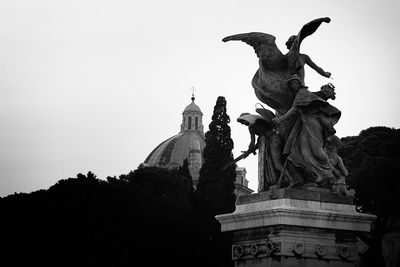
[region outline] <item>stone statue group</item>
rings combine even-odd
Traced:
[[[289,187],[312,188],[325,188],[338,195],[348,195],[354,193],[346,188],[345,178],[348,173],[336,151],[340,143],[340,139],[336,136],[334,126],[338,121],[341,115],[340,111],[329,103],[329,99],[335,100],[335,87],[330,83],[323,85],[318,92],[311,92],[305,84],[304,79],[304,66],[307,65],[323,76],[329,78],[331,73],[325,71],[314,63],[307,54],[300,54],[300,46],[303,39],[312,34],[319,28],[322,23],[329,23],[330,19],[326,17],[313,20],[303,26],[298,34],[290,37],[286,43],[289,52],[283,55],[276,45],[274,36],[266,33],[254,32],[234,35],[223,38],[224,42],[236,40],[242,41],[253,47],[259,60],[259,67],[252,80],[252,85],[257,98],[276,112],[269,111],[262,106],[256,109],[257,114],[243,113],[237,120],[248,127],[251,137],[251,141],[248,149],[244,154],[244,158],[257,149],[259,149],[259,192],[279,188]]]

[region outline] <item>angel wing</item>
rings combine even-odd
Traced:
[[[223,42],[234,41],[241,41],[253,47],[258,58],[263,61],[275,61],[275,59],[283,56],[281,52],[277,46],[275,42],[276,38],[272,35],[264,33],[258,32],[252,32],[248,33],[245,33],[228,36],[222,39]]]
[[[282,104],[282,100],[286,103],[285,108],[290,108],[292,99],[289,99],[284,92],[288,88],[282,89],[282,87],[287,87],[286,83],[287,75],[289,69],[288,64],[288,59],[287,55],[283,55],[275,43],[276,38],[272,35],[259,32],[251,32],[249,33],[237,34],[223,38],[222,42],[233,41],[242,41],[253,47],[259,59],[259,68],[256,72],[252,80],[252,85],[257,98],[262,102],[274,109],[281,109]]]
[[[318,18],[311,21],[304,25],[299,32],[296,37],[296,38],[293,43],[288,54],[289,60],[292,58],[293,60],[297,59],[298,54],[299,54],[301,42],[307,37],[313,34],[319,27],[323,22],[328,23],[332,20],[328,17],[324,17],[322,18]]]
[[[304,38],[313,34],[319,27],[323,22],[328,23],[332,20],[328,17],[323,17],[325,18],[321,18],[315,19],[309,22],[303,26],[298,35],[299,42],[299,46],[300,44]]]

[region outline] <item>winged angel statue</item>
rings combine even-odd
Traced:
[[[302,41],[308,36],[314,33],[323,22],[329,23],[331,18],[322,18],[316,19],[304,25],[297,36],[291,36],[286,44],[290,52],[285,55],[280,51],[275,42],[276,38],[272,35],[259,32],[253,32],[229,36],[224,38],[222,42],[237,40],[242,41],[253,47],[259,59],[259,68],[253,77],[252,82],[257,98],[261,101],[277,111],[279,114],[283,114],[289,110],[296,94],[287,86],[287,80],[290,75],[297,74],[300,78],[303,86],[304,84],[304,64],[307,64],[323,76],[330,77],[330,73],[324,71],[311,61],[307,55],[300,54],[300,46]]]
[[[223,41],[242,41],[253,47],[259,60],[259,67],[252,80],[252,85],[259,100],[275,110],[276,117],[270,112],[265,116],[267,110],[259,108],[255,110],[262,116],[247,114],[239,117],[237,121],[249,126],[250,135],[254,135],[255,129],[266,129],[262,132],[258,131],[259,140],[257,144],[260,153],[263,160],[261,168],[264,178],[259,180],[259,191],[266,191],[272,186],[276,188],[288,186],[303,185],[326,187],[334,183],[334,169],[325,150],[325,142],[336,133],[334,127],[342,113],[326,101],[335,98],[334,86],[329,83],[321,87],[319,92],[310,92],[304,82],[304,65],[308,65],[323,76],[329,78],[332,74],[325,71],[314,63],[309,56],[300,53],[300,46],[304,38],[313,34],[323,22],[330,23],[329,17],[315,19],[304,25],[298,34],[290,37],[286,44],[289,50],[287,54],[283,54],[276,45],[274,36],[266,33],[254,32],[233,35],[224,38]],[[254,136],[252,136],[252,141],[245,156],[249,155],[250,151],[254,151]],[[265,126],[258,128],[257,124]]]

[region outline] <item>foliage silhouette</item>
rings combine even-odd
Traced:
[[[131,266],[145,258],[147,266],[157,266],[163,264],[173,264],[178,266],[186,260],[183,256],[181,259],[176,252],[177,246],[184,255],[190,253],[184,244],[190,242],[189,228],[187,224],[187,216],[191,209],[191,178],[180,175],[178,170],[172,171],[156,168],[143,168],[119,177],[108,177],[106,181],[98,179],[90,172],[86,175],[78,174],[76,178],[61,180],[47,190],[42,190],[27,194],[15,194],[0,199],[0,206],[2,213],[1,227],[3,240],[6,245],[4,252],[15,266]]]
[[[195,198],[207,212],[214,216],[218,214],[229,213],[235,211],[235,201],[236,197],[234,193],[235,185],[234,183],[236,178],[235,165],[231,165],[227,168],[222,168],[229,162],[233,161],[233,156],[232,152],[233,146],[233,142],[231,138],[231,131],[229,125],[230,119],[226,112],[226,102],[225,98],[220,96],[217,100],[209,128],[205,135],[206,143],[203,153],[204,162],[200,171],[199,184],[195,194]]]
[[[222,233],[220,223],[215,219],[215,215],[220,214],[233,212],[235,208],[236,195],[234,194],[236,173],[234,164],[224,169],[224,166],[229,162],[233,161],[232,149],[234,144],[231,138],[231,131],[229,125],[230,119],[226,112],[226,98],[219,96],[216,103],[209,128],[205,135],[206,141],[206,145],[203,151],[204,162],[200,171],[199,182],[198,186],[193,195],[193,217],[197,224],[196,235],[194,239],[197,240],[199,254],[195,255],[196,258],[201,258],[203,263],[198,266],[228,266],[232,264],[231,257],[231,237],[229,233]],[[207,251],[206,255],[203,251]]]
[[[400,211],[397,204],[400,203],[400,180],[398,179],[400,171],[400,129],[396,129],[384,127],[372,127],[362,131],[358,136],[354,136],[342,138],[343,145],[338,151],[349,171],[349,175],[346,183],[356,190],[355,203],[360,212],[376,214],[377,218],[374,224],[371,236],[360,235],[360,238],[368,244],[370,248],[365,255],[361,255],[364,257],[366,266],[384,266],[382,254],[382,238],[392,227],[398,220],[400,216]]]

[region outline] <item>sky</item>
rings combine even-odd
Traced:
[[[331,82],[336,86],[336,99],[332,104],[342,111],[342,116],[335,128],[339,137],[358,135],[361,130],[374,126],[400,128],[398,66],[400,61],[399,28],[400,1],[394,0],[329,0],[283,1],[254,0],[249,1],[205,0],[198,1],[182,0],[157,1],[115,0],[72,0],[66,1],[44,0],[1,0],[0,8],[0,197],[11,194],[46,189],[60,180],[91,171],[101,179],[126,173],[137,168],[157,144],[179,132],[184,108],[190,103],[191,87],[195,87],[196,104],[202,109],[204,127],[207,131],[218,95],[227,99],[227,112],[231,119],[232,138],[235,144],[233,152],[235,158],[247,148],[250,140],[246,127],[235,121],[242,112],[255,113],[256,104],[260,103],[253,91],[251,80],[258,67],[258,60],[252,48],[241,42],[222,43],[222,38],[234,34],[258,31],[274,35],[279,49],[286,54],[285,43],[288,37],[297,33],[305,23],[320,17],[331,17],[330,24],[325,23],[312,35],[303,41],[301,50],[323,69],[332,73],[332,79],[326,79],[307,67],[305,81],[311,91],[316,91],[324,84]],[[246,168],[250,189],[257,190],[257,156],[250,156],[237,164]]]

